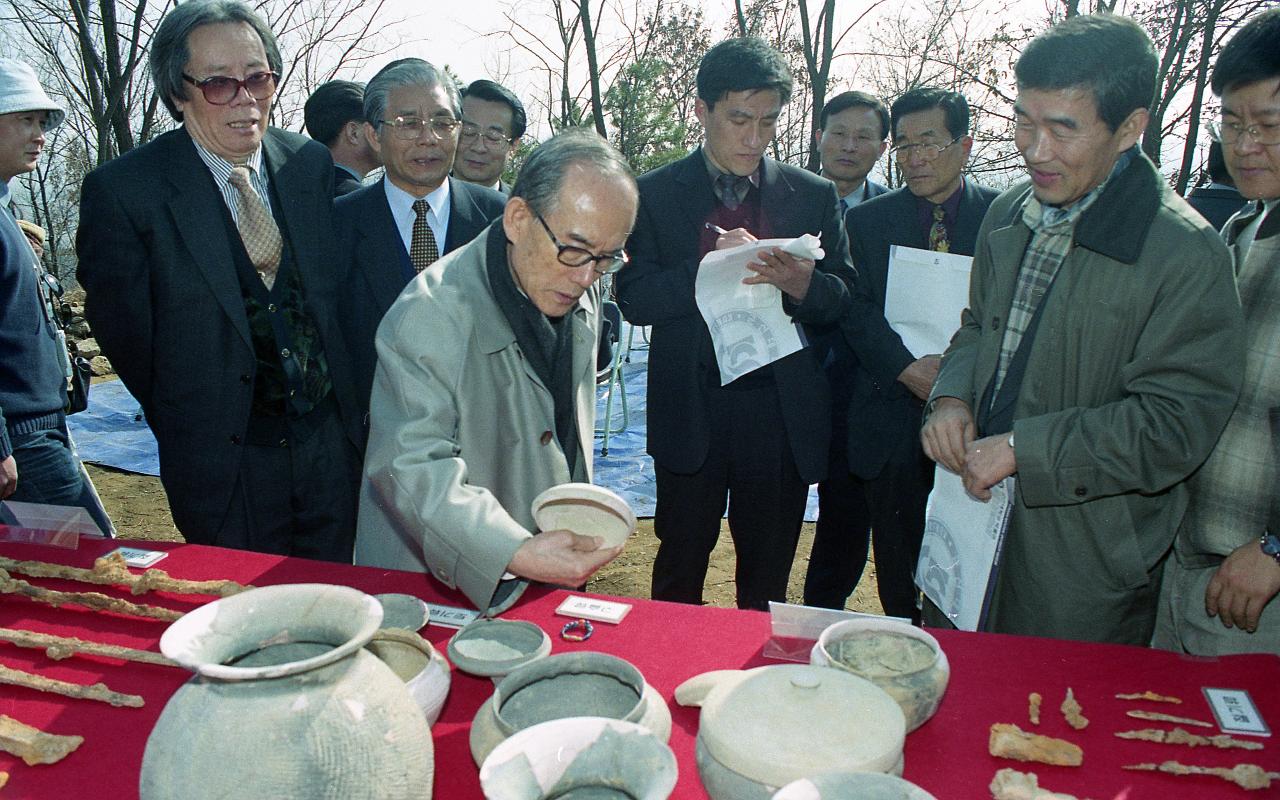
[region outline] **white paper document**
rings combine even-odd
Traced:
[[[960,324],[961,313],[967,305],[972,257],[891,245],[886,289],[885,312],[886,319],[914,357],[943,353]]]
[[[761,240],[735,248],[711,251],[701,260],[695,283],[695,300],[708,327],[714,344],[722,385],[801,349],[804,345],[797,326],[782,309],[782,291],[769,284],[743,285],[742,279],[756,274],[745,265],[760,260],[755,256],[762,251],[778,248],[798,257],[817,261],[825,256],[817,236],[806,234],[795,239],[777,239]]]
[[[1013,503],[1014,477],[1007,478],[991,488],[992,498],[985,502],[975,499],[965,491],[961,477],[939,466],[935,470],[934,487],[927,501],[925,530],[916,575],[916,584],[959,629],[970,631],[979,630],[986,620],[992,586],[999,569],[1001,553]]]

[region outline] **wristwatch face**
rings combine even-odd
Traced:
[[[1262,537],[1260,544],[1264,554],[1280,559],[1280,538],[1273,534],[1268,533]]]

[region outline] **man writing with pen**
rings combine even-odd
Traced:
[[[710,554],[716,543],[726,509],[737,556],[737,606],[764,610],[770,600],[783,601],[804,510],[808,485],[822,478],[826,469],[830,406],[826,379],[810,347],[780,358],[722,386],[712,337],[694,299],[699,262],[709,251],[739,246],[760,239],[819,234],[825,257],[815,262],[774,250],[762,254],[744,283],[777,286],[783,310],[801,326],[835,323],[851,305],[852,272],[834,183],[764,156],[783,105],[790,97],[793,82],[781,55],[759,39],[741,38],[724,41],[708,51],[699,68],[696,113],[705,130],[705,142],[696,152],[639,178],[640,210],[627,247],[633,262],[618,276],[617,289],[622,311],[633,324],[652,326],[649,380],[648,451],[654,459],[657,482],[655,530],[661,543],[654,565],[652,595],[655,599],[700,603]]]

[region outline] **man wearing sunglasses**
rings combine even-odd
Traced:
[[[530,580],[577,587],[622,548],[603,548],[600,538],[559,530],[538,532],[530,507],[535,496],[553,485],[591,480],[595,403],[595,352],[601,317],[600,276],[620,270],[629,259],[623,248],[634,222],[638,200],[634,179],[621,155],[592,131],[574,128],[538,146],[524,166],[502,217],[471,243],[436,262],[413,281],[386,314],[377,335],[378,364],[371,399],[371,423],[355,555],[358,564],[427,572],[464,593],[482,612],[497,613],[513,604]]]
[[[463,180],[491,188],[508,195],[511,187],[500,179],[510,157],[519,147],[526,125],[526,113],[522,103],[509,89],[491,80],[482,79],[472,82],[462,93],[462,127],[454,169],[455,175]]]
[[[198,0],[178,5],[163,18],[151,45],[150,68],[159,96],[181,126],[91,172],[83,184],[77,245],[80,284],[86,289],[86,315],[105,354],[142,407],[159,445],[161,475],[176,525],[189,542],[340,561],[350,561],[358,480],[358,420],[351,367],[334,318],[340,268],[332,242],[332,159],[323,144],[267,125],[282,65],[278,47],[265,22],[246,5],[230,0]]]
[[[341,323],[355,361],[357,396],[363,412],[367,412],[376,359],[374,344],[377,327],[386,311],[412,278],[440,257],[468,243],[502,213],[505,197],[496,191],[449,177],[461,130],[461,100],[451,79],[431,64],[413,57],[388,63],[365,87],[363,134],[384,165],[384,178],[339,199],[335,205],[339,250],[350,272],[344,283],[348,295],[339,310]],[[367,434],[368,413],[362,413]]]

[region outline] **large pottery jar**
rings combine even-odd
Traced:
[[[428,724],[403,681],[378,657],[364,649],[382,621],[382,608],[374,598],[345,586],[302,584],[258,588],[204,605],[175,622],[160,639],[163,654],[197,673],[169,700],[148,740],[140,775],[141,800],[210,800],[230,797],[365,800],[430,799],[432,790],[433,750]]]

